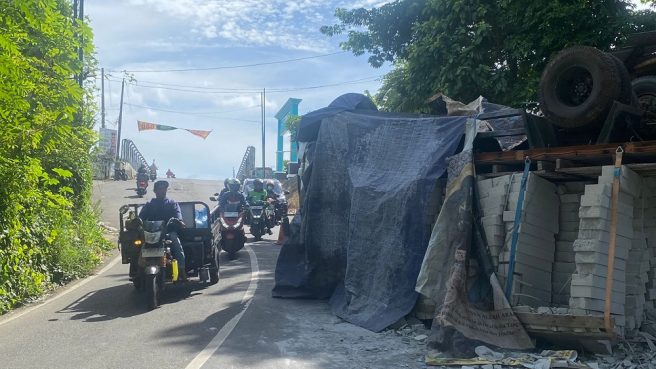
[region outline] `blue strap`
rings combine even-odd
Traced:
[[[517,246],[519,226],[521,221],[521,217],[527,182],[531,163],[530,158],[526,157],[524,170],[521,182],[517,205],[515,211],[515,215],[511,243],[510,254],[507,277],[505,289],[505,294],[507,299],[510,300],[512,290],[515,266],[516,250]],[[512,186],[512,181],[509,185]]]

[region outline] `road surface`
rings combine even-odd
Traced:
[[[404,337],[392,331],[376,334],[344,322],[331,314],[327,303],[320,301],[274,299],[270,297],[279,246],[275,244],[277,233],[259,242],[250,242],[235,260],[229,260],[223,252],[220,261],[220,282],[208,287],[197,283],[170,286],[163,295],[161,308],[147,312],[144,300],[127,279],[128,265],[122,265],[116,253],[110,257],[98,274],[63,288],[42,302],[18,310],[0,318],[0,368],[305,368],[370,368],[423,367],[423,348],[410,337]],[[94,198],[102,210],[102,220],[107,225],[118,227],[118,209],[121,204],[143,202],[152,196],[150,190],[145,199],[136,198],[132,182],[94,182]],[[179,201],[199,200],[210,203],[208,197],[220,188],[222,182],[174,179],[170,181],[169,197]]]

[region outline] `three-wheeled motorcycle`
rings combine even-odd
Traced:
[[[216,284],[219,280],[219,254],[213,234],[209,218],[209,206],[202,202],[180,202],[179,204],[183,218],[181,222],[174,220],[166,221],[142,221],[138,216],[138,212],[144,204],[128,204],[121,207],[119,211],[120,234],[119,241],[122,258],[122,263],[130,265],[129,276],[136,289],[145,294],[147,306],[150,310],[159,306],[160,295],[168,284],[177,282],[180,273],[176,260],[172,257],[170,246],[173,241],[169,236],[172,231],[176,232],[185,253],[185,268],[187,276],[193,278],[197,277],[202,283]]]

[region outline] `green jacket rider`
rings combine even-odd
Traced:
[[[247,202],[252,205],[259,201],[266,202],[267,200],[267,193],[263,187],[263,182],[259,179],[255,179],[254,184],[254,189],[248,193]]]

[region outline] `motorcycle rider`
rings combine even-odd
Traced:
[[[167,191],[169,185],[168,181],[160,180],[154,183],[153,190],[156,196],[145,204],[139,213],[139,218],[145,221],[162,221],[167,222],[172,218],[178,219],[183,226],[181,210],[177,202],[166,197]],[[187,281],[185,265],[185,257],[184,252],[176,231],[172,231],[168,233],[172,242],[170,246],[172,256],[177,260],[180,279],[182,281]]]
[[[219,195],[219,199],[225,193],[229,191],[229,188],[228,183],[230,180],[230,178],[226,178],[224,181],[224,188],[220,191]]]
[[[138,183],[141,179],[142,180],[147,182],[149,179],[148,171],[145,165],[142,164],[138,169],[137,172],[136,179]]]
[[[258,203],[259,202],[263,202],[266,206],[268,195],[264,188],[262,179],[255,179],[254,184],[253,182],[254,189],[249,192],[246,200],[250,206]],[[272,234],[270,220],[265,218],[266,223],[267,233],[271,235]]]
[[[267,181],[266,189],[267,193],[267,197],[277,201],[278,197],[278,195],[275,191],[275,186],[273,181],[272,180],[268,180],[270,181]]]
[[[221,192],[219,199],[219,207],[224,209],[228,202],[233,203],[239,203],[239,211],[242,211],[246,204],[246,200],[240,190],[241,188],[241,184],[239,180],[235,178],[229,178],[224,181],[225,188]]]

